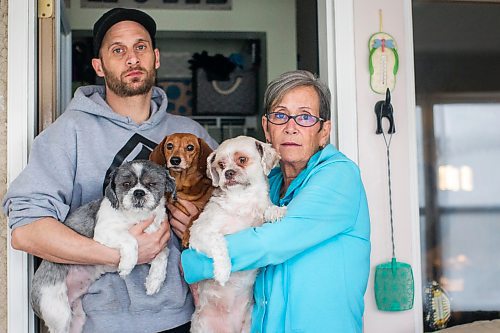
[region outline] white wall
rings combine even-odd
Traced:
[[[146,10],[156,21],[158,30],[175,31],[248,31],[265,32],[267,36],[267,57],[268,81],[276,77],[283,72],[296,69],[296,38],[295,15],[295,0],[233,0],[232,10],[228,11],[206,10],[162,10],[156,9]],[[73,30],[91,30],[94,23],[100,15],[109,9],[94,9],[80,8],[80,0],[71,0],[71,7],[67,12]]]
[[[357,102],[359,163],[367,193],[370,210],[372,233],[371,273],[367,292],[365,297],[366,307],[364,319],[364,332],[373,333],[393,333],[422,332],[421,290],[419,236],[417,175],[416,160],[416,145],[415,100],[413,66],[413,51],[411,9],[411,1],[377,0],[354,0],[354,20],[356,71],[356,98]],[[377,101],[386,97],[375,93],[370,89],[368,63],[369,56],[368,43],[369,37],[374,33],[379,31],[379,9],[383,9],[383,30],[395,38],[400,59],[400,65],[395,88],[392,94],[392,104],[394,109],[396,132],[393,137],[391,147],[392,195],[397,260],[412,264],[415,281],[415,302],[413,310],[398,312],[380,312],[376,307],[373,289],[375,266],[383,262],[390,261],[392,254],[391,244],[386,149],[382,135],[376,135],[376,118],[374,112],[374,106]]]

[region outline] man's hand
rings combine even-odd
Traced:
[[[140,222],[129,229],[129,232],[136,238],[138,245],[138,260],[137,264],[142,264],[151,262],[155,258],[157,254],[165,248],[170,237],[170,227],[167,219],[163,222],[158,230],[149,234],[145,232],[145,229],[154,222],[154,216],[151,218]]]
[[[171,214],[170,224],[174,233],[181,239],[182,239],[185,232],[192,221],[196,217],[197,217],[199,212],[197,207],[189,201],[178,199],[178,202],[188,211],[190,215],[186,215],[179,209],[170,203],[166,205]]]

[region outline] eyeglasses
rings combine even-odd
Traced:
[[[310,127],[315,125],[316,123],[325,121],[324,119],[308,114],[301,114],[293,116],[280,112],[273,112],[266,114],[266,118],[273,124],[278,125],[283,125],[287,123],[291,118],[295,121],[297,125],[304,127]]]

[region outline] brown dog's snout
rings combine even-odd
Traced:
[[[170,158],[170,163],[175,166],[179,165],[181,162],[181,158],[176,156],[174,156]]]
[[[233,178],[236,173],[236,171],[232,169],[229,169],[224,172],[225,178],[229,180]]]

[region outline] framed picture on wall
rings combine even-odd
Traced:
[[[138,8],[173,9],[183,9],[206,10],[232,10],[232,0],[80,0],[80,8],[113,8],[117,7]]]

